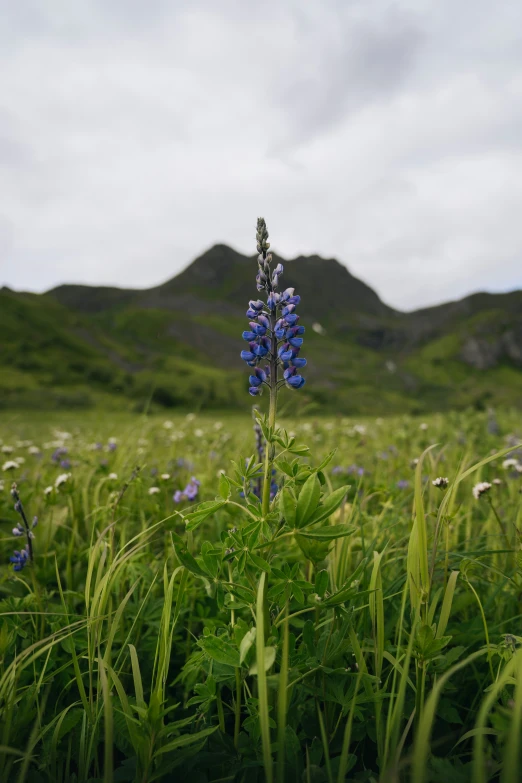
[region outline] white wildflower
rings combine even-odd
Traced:
[[[58,488],[69,481],[72,477],[72,473],[63,473],[58,476],[55,482],[55,487]]]
[[[148,493],[149,495],[153,495],[158,493],[160,492],[160,488],[156,486],[153,486],[149,488]]]
[[[448,487],[449,481],[447,477],[439,477],[432,481],[433,486],[434,486],[440,489],[444,489]]]
[[[13,470],[19,467],[17,462],[13,460],[8,460],[10,461],[7,461],[3,464],[2,469],[5,472],[11,470]]]
[[[223,426],[223,422],[219,421],[216,421],[213,426],[214,426],[214,429],[218,431],[222,429],[224,425]]]
[[[204,432],[203,430],[198,428],[199,429],[195,429],[194,432],[195,437],[196,437],[200,438],[204,436]]]
[[[71,433],[54,429],[53,434],[56,438],[61,440],[64,441],[69,439],[73,437],[72,436]]]
[[[499,478],[495,478],[492,483],[497,486],[501,485],[504,482]]]
[[[428,424],[423,422],[423,423],[420,424],[419,429],[423,431],[426,431],[428,428]]]
[[[21,465],[25,463],[25,458],[23,457],[16,457],[15,460],[18,465]]]
[[[10,446],[6,444],[7,445],[3,445],[1,451],[5,454],[10,454],[12,453],[14,449]]]
[[[186,415],[186,420],[189,422],[193,421],[196,417],[197,416],[193,413],[190,413]]]
[[[118,476],[117,473],[112,472],[112,473],[109,474],[108,477],[109,480],[117,480]]]
[[[163,422],[163,427],[166,429],[172,429],[173,425],[174,426],[172,421],[168,420],[167,420]]]
[[[505,460],[504,460],[502,464],[502,467],[506,470],[517,467],[518,463],[517,459],[513,458],[509,458]]]
[[[165,481],[169,480],[171,476],[170,475],[169,473],[165,473],[161,474],[160,478]]]
[[[37,446],[33,445],[32,445],[28,447],[28,453],[32,455],[36,455],[40,454],[40,450]]]
[[[51,486],[49,486],[44,489],[44,494],[45,496],[49,496],[53,491],[53,487]]]
[[[479,482],[473,487],[472,492],[473,496],[478,500],[482,495],[488,493],[492,486],[492,484],[488,482]]]
[[[316,322],[312,324],[312,330],[316,333],[322,336],[326,335],[326,331],[323,326],[320,323]]]
[[[45,449],[53,449],[62,448],[66,445],[64,440],[53,440],[55,441],[50,441],[44,444],[43,447]]]

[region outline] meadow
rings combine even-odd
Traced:
[[[136,414],[4,412],[0,426],[0,540],[0,781],[91,782],[97,781],[296,782],[389,781],[519,781],[522,720],[522,555],[522,429],[519,411],[451,412],[426,417],[353,418],[295,416],[284,402],[275,423],[241,414],[140,415]],[[265,505],[258,448],[266,453],[265,441],[276,452]],[[33,555],[17,570],[30,542]]]

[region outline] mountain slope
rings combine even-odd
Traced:
[[[223,245],[215,245],[165,284],[144,290],[62,285],[41,296],[0,290],[0,405],[45,405],[110,403],[141,407],[150,399],[157,405],[214,406],[248,406],[251,401],[245,390],[247,373],[239,357],[248,299],[255,297],[255,257],[247,257]],[[339,261],[313,256],[287,260],[275,258],[285,265],[284,286],[294,286],[302,297],[301,318],[306,327],[307,385],[302,393],[287,395],[287,402],[301,406],[314,402],[343,412],[385,413],[389,411],[421,411],[471,405],[522,404],[522,291],[505,294],[475,294],[464,299],[405,314],[386,305],[370,287],[353,276]]]

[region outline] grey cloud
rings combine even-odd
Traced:
[[[214,242],[227,242],[243,252],[252,252],[256,216],[264,213],[276,248],[286,256],[316,252],[342,260],[393,305],[409,309],[481,289],[499,290],[522,286],[522,155],[522,55],[518,41],[522,7],[508,0],[453,3],[448,0],[402,0],[393,4],[379,0],[244,3],[239,0],[141,3],[136,0],[82,0],[72,3],[9,2],[0,30],[0,283],[38,291],[66,281],[146,286],[169,278]]]
[[[289,75],[280,86],[275,104],[286,117],[289,125],[286,141],[282,146],[295,148],[296,144],[308,142],[317,133],[329,129],[369,102],[382,100],[396,91],[411,70],[413,60],[424,35],[410,15],[388,11],[371,20],[348,14],[339,7],[336,13],[330,15],[325,11],[327,23],[322,27],[321,46],[316,46],[317,28],[313,19],[303,26],[295,44],[295,58]]]

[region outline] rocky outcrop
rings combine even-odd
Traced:
[[[467,338],[462,347],[461,354],[461,359],[469,365],[480,370],[486,370],[494,367],[501,361],[506,360],[512,362],[517,366],[522,367],[522,325],[506,331],[496,339],[490,339],[480,336],[474,336]]]

